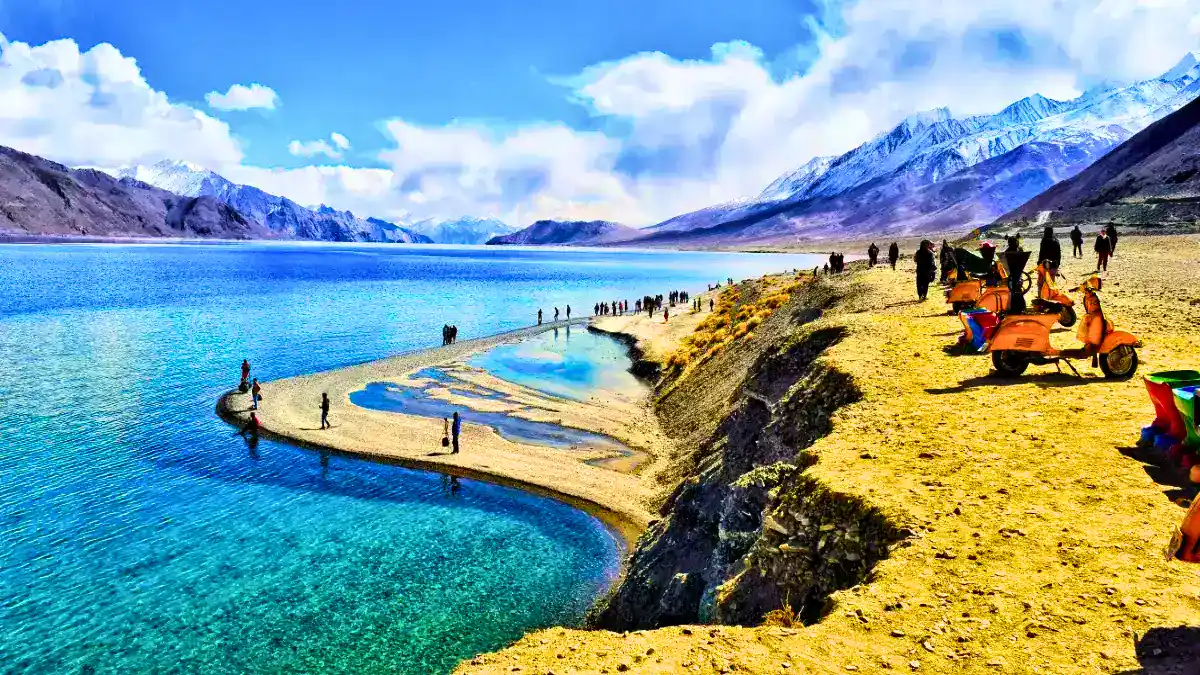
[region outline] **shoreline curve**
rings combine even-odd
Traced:
[[[350,415],[387,428],[392,439],[403,437],[403,432],[424,431],[442,435],[440,420],[361,408],[349,403],[348,395],[371,382],[399,379],[420,368],[451,364],[498,345],[520,341],[554,329],[589,325],[592,318],[579,318],[501,332],[444,346],[426,348],[301,376],[259,383],[267,394],[259,410],[259,437],[284,442],[309,450],[486,482],[555,500],[594,516],[620,540],[620,574],[624,576],[628,555],[653,518],[647,507],[652,491],[648,482],[637,476],[587,464],[591,460],[572,457],[562,450],[526,446],[506,441],[488,427],[464,424],[465,451],[457,455],[425,452],[427,446],[411,452],[412,442],[395,447],[380,444],[378,434],[331,434],[322,439],[318,430],[298,426],[291,411],[300,398],[311,402],[312,418],[316,417],[316,403],[322,390],[328,390],[331,401],[343,403],[330,413],[331,420]],[[214,409],[220,419],[233,426],[240,427],[248,420],[249,395],[231,389],[220,396]],[[477,447],[487,448],[489,462],[508,450],[513,460],[496,467],[478,460]],[[289,412],[275,415],[281,399]],[[539,474],[538,469],[559,469]],[[560,401],[565,406],[577,405],[569,401]]]

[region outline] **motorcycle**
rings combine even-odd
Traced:
[[[1082,293],[1085,315],[1076,334],[1082,344],[1080,348],[1058,349],[1050,343],[1050,330],[1060,317],[1055,314],[1011,314],[1002,320],[987,343],[986,350],[992,354],[993,365],[999,374],[1009,377],[1019,377],[1030,364],[1059,366],[1064,363],[1078,376],[1072,360],[1090,358],[1109,379],[1127,379],[1133,376],[1138,366],[1137,347],[1141,346],[1140,340],[1131,333],[1117,330],[1103,313],[1100,292],[1103,280],[1093,275],[1076,290]]]

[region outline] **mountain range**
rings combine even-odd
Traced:
[[[1200,91],[1200,66],[1196,54],[1189,54],[1162,76],[1119,88],[1102,86],[1066,102],[1036,94],[1015,102],[994,115],[955,116],[945,107],[910,116],[888,131],[838,157],[819,157],[780,177],[755,198],[714,206],[672,218],[640,231],[626,243],[681,246],[779,243],[876,235],[897,235],[968,230],[988,223],[1018,207],[1059,182],[1078,174],[1123,141],[1192,100]]]
[[[639,234],[638,230],[621,224],[605,221],[564,221],[542,220],[513,233],[488,239],[487,245],[601,245],[631,239]]]
[[[120,170],[115,176],[136,180],[180,195],[194,197],[213,197],[232,207],[260,226],[273,237],[324,241],[359,242],[432,243],[430,238],[394,223],[376,218],[361,219],[348,211],[339,211],[323,205],[315,209],[306,208],[289,199],[267,193],[255,187],[236,184],[213,172],[187,162],[165,160],[149,166],[136,166]]]
[[[493,238],[513,233],[518,229],[495,218],[480,218],[464,217],[455,219],[433,218],[404,223],[406,228],[428,237],[437,243],[470,245],[483,244]]]
[[[183,196],[128,178],[119,179],[103,172],[90,169],[72,169],[37,156],[0,146],[0,234],[11,236],[112,237],[156,237],[250,239],[270,237],[270,232],[232,207],[212,196]]]
[[[1070,179],[1061,182],[999,219],[996,225],[1011,223],[1050,225],[1113,223],[1128,226],[1146,225],[1159,227],[1200,221],[1200,98],[1148,127]]]

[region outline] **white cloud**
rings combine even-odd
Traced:
[[[0,35],[0,143],[71,165],[116,167],[133,163],[149,163],[168,158],[186,160],[210,166],[237,164],[243,159],[242,151],[225,123],[191,107],[171,102],[165,94],[151,88],[143,77],[135,61],[108,44],[100,44],[83,53],[73,40],[59,40],[36,46],[20,42],[9,42]]]
[[[721,201],[756,194],[780,174],[815,156],[842,153],[917,111],[945,105],[959,115],[996,111],[1014,100],[1038,92],[1058,99],[1073,96],[1102,79],[1133,80],[1161,74],[1186,52],[1200,47],[1200,0],[984,0],[950,3],[940,0],[861,0],[842,9],[837,35],[820,35],[807,71],[782,80],[770,76],[772,66],[754,46],[739,42],[717,44],[710,59],[680,60],[649,52],[595,65],[561,81],[570,97],[594,113],[604,131],[578,131],[554,122],[498,130],[468,122],[429,127],[394,118],[382,124],[389,146],[378,157],[383,167],[311,166],[288,170],[243,166],[239,147],[224,124],[148,88],[134,62],[104,44],[87,53],[106,51],[103,88],[75,70],[64,66],[62,83],[53,86],[54,75],[33,72],[61,60],[83,59],[71,42],[42,45],[36,64],[0,70],[0,136],[23,148],[80,163],[115,165],[160,156],[192,160],[222,171],[229,177],[308,204],[323,203],[381,217],[494,216],[522,225],[543,217],[605,218],[643,225]],[[350,142],[334,133],[327,139],[289,144],[292,154],[340,161]],[[93,112],[85,103],[94,90],[125,93],[120,114]],[[133,140],[96,132],[103,120]]]
[[[313,157],[321,155],[334,159],[339,159],[343,156],[343,152],[351,147],[349,140],[342,134],[335,132],[330,135],[330,142],[323,139],[308,142],[293,140],[289,143],[288,148],[290,154],[300,157]]]
[[[215,91],[207,94],[205,98],[210,107],[217,110],[230,111],[242,111],[254,109],[274,110],[278,104],[279,98],[275,91],[269,87],[256,83],[247,86],[239,84],[232,85],[225,94]]]

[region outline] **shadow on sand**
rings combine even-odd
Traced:
[[[1177,627],[1154,627],[1135,640],[1135,653],[1140,665],[1138,669],[1122,671],[1117,675],[1187,675],[1200,673],[1200,627],[1192,626],[1181,626]]]
[[[1080,377],[1073,374],[1062,372],[1040,373],[1013,378],[1002,377],[993,372],[986,375],[969,378],[952,387],[936,388],[926,388],[925,392],[936,395],[959,393],[972,389],[982,387],[1001,387],[1031,383],[1041,388],[1054,388],[1078,386],[1106,382],[1105,378],[1095,377]]]

